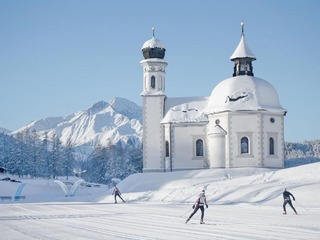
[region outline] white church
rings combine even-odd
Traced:
[[[277,92],[273,86],[265,80],[254,76],[252,62],[257,59],[246,43],[242,22],[242,30],[240,42],[229,59],[234,63],[233,76],[220,82],[212,91],[211,96],[207,97],[191,97],[171,98],[166,96],[165,88],[166,76],[165,70],[168,64],[164,59],[166,50],[162,42],[154,37],[154,32],[152,38],[143,44],[142,51],[144,58],[140,63],[143,68],[143,90],[141,94],[143,102],[143,172],[162,172],[182,170],[216,168],[259,167],[268,168],[284,168],[284,117],[287,111],[281,106]]]

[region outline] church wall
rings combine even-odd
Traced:
[[[261,160],[262,162],[261,153],[261,115],[256,113],[240,112],[228,113],[228,125],[227,129],[229,136],[227,139],[229,147],[229,159],[226,160],[229,162],[229,167],[261,167]],[[241,138],[248,138],[248,144],[249,149],[248,153],[241,153]]]
[[[158,96],[156,97],[150,96],[146,97],[143,97],[143,153],[144,165],[143,172],[156,171],[164,171],[164,156],[163,135],[162,126],[160,123],[163,117],[164,96]]]
[[[227,126],[227,118],[225,112],[221,114],[209,115],[208,117],[209,121],[207,125],[206,131],[207,139],[207,155],[210,168],[222,168],[226,167],[226,140],[225,140],[227,133],[219,133],[215,132],[215,129],[218,124],[223,130],[227,130],[222,127],[223,126]]]
[[[249,166],[256,167],[260,167],[283,168],[284,164],[284,118],[282,114],[277,114],[257,112],[227,112],[223,113],[210,115],[208,129],[211,129],[218,123],[227,133],[225,137],[225,167],[245,167]],[[245,154],[241,154],[241,148],[240,143],[242,137],[248,137],[249,140],[250,152]],[[275,154],[270,156],[269,149],[269,139],[271,136],[274,140],[274,148]],[[213,149],[208,149],[208,153],[210,151]]]
[[[263,118],[263,145],[265,150],[263,154],[264,159],[263,164],[264,167],[279,168],[283,168],[284,166],[284,120],[283,115],[275,114],[265,114]],[[270,152],[270,138],[273,138],[274,142],[274,153]]]
[[[172,164],[173,170],[194,169],[200,169],[207,168],[208,164],[206,160],[206,145],[205,126],[189,125],[180,126],[174,125],[176,126],[172,126],[172,138],[171,142],[172,156]],[[203,150],[204,156],[200,157],[197,157],[195,152],[196,150],[195,143],[197,139],[203,139],[203,145],[204,149]]]

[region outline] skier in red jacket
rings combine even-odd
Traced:
[[[208,204],[206,202],[205,189],[204,191],[203,189],[198,198],[193,206],[193,208],[194,210],[186,221],[187,224],[188,222],[198,210],[199,208],[201,211],[201,217],[200,224],[204,224],[203,217],[204,219],[204,204],[208,209]]]

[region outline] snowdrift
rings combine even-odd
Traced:
[[[245,203],[258,204],[279,205],[282,201],[282,193],[285,187],[295,195],[297,202],[301,201],[308,206],[319,206],[320,196],[318,189],[320,189],[320,163],[314,163],[293,168],[277,170],[272,169],[252,168],[220,169],[216,169],[185,171],[166,173],[142,173],[132,175],[120,183],[118,185],[126,199],[130,201],[142,201],[178,203],[192,203],[197,195],[202,189],[206,190],[207,199],[209,203],[220,204],[228,204]],[[103,201],[112,201],[108,195]]]
[[[278,205],[282,203],[282,193],[285,187],[295,195],[298,204],[300,202],[309,207],[318,207],[320,200],[320,163],[315,163],[292,168],[279,170],[258,168],[214,169],[171,172],[167,173],[144,173],[134,174],[119,183],[118,186],[123,196],[127,202],[138,202],[145,201],[159,203],[193,203],[197,195],[202,189],[206,190],[207,199],[210,204],[222,205],[244,203],[255,204]],[[25,184],[20,194],[26,197],[25,202],[90,202],[113,203],[112,190],[103,185],[82,184],[76,192],[74,197],[66,197],[59,185],[52,180],[26,179],[15,179],[20,182],[0,181],[1,196],[13,196],[17,194],[17,190],[21,184]],[[78,178],[69,178],[70,187]],[[8,203],[8,201],[0,201],[0,203]],[[0,175],[1,180],[6,175]]]

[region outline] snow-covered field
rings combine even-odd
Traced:
[[[320,163],[280,170],[260,169],[250,168],[205,170],[199,171],[185,171],[170,173],[156,173],[134,174],[117,185],[127,203],[113,204],[112,189],[108,190],[105,186],[95,187],[89,187],[81,186],[74,197],[66,197],[58,185],[48,180],[37,180],[17,179],[27,184],[20,194],[27,198],[19,202],[0,201],[0,239],[42,239],[46,240],[61,239],[238,239],[320,239]],[[209,207],[205,212],[205,225],[200,225],[199,212],[194,216],[189,223],[185,224],[186,219],[192,211],[192,205],[200,191],[205,188]],[[295,215],[290,207],[287,207],[288,215],[282,215],[282,192],[285,187],[297,198],[293,203],[300,215]],[[0,196],[14,195],[21,183],[16,183],[0,181]]]

